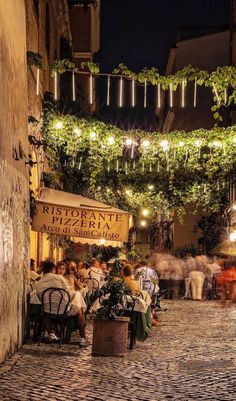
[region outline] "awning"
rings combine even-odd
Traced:
[[[131,216],[127,212],[88,198],[78,195],[48,188],[41,188],[39,197],[36,201],[36,213],[33,218],[32,227],[33,231],[43,232],[51,234],[64,235],[70,236],[74,242],[104,245],[121,246],[122,242],[127,242]]]

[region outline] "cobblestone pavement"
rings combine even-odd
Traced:
[[[151,336],[143,343],[139,343],[134,351],[129,351],[125,358],[104,358],[91,356],[91,347],[82,350],[76,343],[64,346],[60,349],[54,344],[44,344],[40,346],[29,344],[24,345],[23,349],[15,355],[0,367],[0,401],[7,401],[61,401],[88,400],[119,401],[123,400],[136,401],[168,401],[173,400],[180,401],[221,401],[236,400],[236,304],[230,304],[223,305],[217,301],[196,302],[190,301],[165,301],[168,311],[161,314],[159,327],[153,328]]]

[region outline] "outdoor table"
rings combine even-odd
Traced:
[[[72,296],[71,300],[71,304],[77,306],[77,307],[83,309],[81,310],[86,310],[87,308],[87,306],[84,298],[87,292],[87,290],[84,286],[81,290],[77,291],[71,291]],[[30,292],[30,307],[34,305],[41,305],[41,302],[37,295],[36,290],[34,290]]]

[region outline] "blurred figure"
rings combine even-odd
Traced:
[[[70,260],[67,265],[66,271],[65,278],[68,282],[70,286],[71,290],[76,291],[81,289],[82,287],[82,283],[77,278],[77,268],[76,263],[72,260]]]
[[[192,298],[194,300],[202,300],[202,294],[205,276],[204,276],[203,272],[199,271],[191,271],[189,274],[191,288]]]
[[[157,272],[150,265],[150,263],[141,262],[141,266],[135,270],[135,278],[139,280],[140,289],[141,288],[145,290],[151,295],[159,291],[158,280]]]
[[[65,276],[66,272],[67,266],[63,261],[59,261],[56,265],[56,274],[61,274],[59,275]]]
[[[122,276],[123,280],[127,286],[128,286],[132,293],[138,292],[142,291],[141,290],[139,283],[133,277],[133,268],[132,264],[127,264],[123,267],[122,272]]]
[[[40,279],[41,278],[40,273],[39,275],[36,271],[36,264],[35,260],[31,258],[30,261],[30,267],[29,278],[31,283],[32,281],[32,283]]]

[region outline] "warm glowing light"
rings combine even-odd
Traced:
[[[227,89],[225,89],[224,92],[224,102],[226,106],[227,104]]]
[[[229,235],[229,238],[231,242],[232,242],[236,241],[236,231],[233,232],[232,231]]]
[[[130,189],[126,189],[125,191],[126,195],[131,196],[132,195],[132,191]]]
[[[236,138],[235,136],[232,140],[233,143],[236,144]]]
[[[90,133],[90,138],[93,140],[95,140],[97,136],[96,131],[95,133],[94,131]]]
[[[168,140],[163,140],[160,142],[160,146],[161,146],[163,150],[168,150],[169,148],[169,144]]]
[[[185,106],[185,89],[186,83],[183,79],[181,87],[181,107],[184,108]]]
[[[58,129],[62,129],[63,127],[63,122],[61,121],[57,121],[55,124],[55,128]]]
[[[213,82],[213,90],[217,99],[217,102],[220,103],[220,99],[215,85]]]
[[[144,108],[148,107],[147,106],[147,81],[145,81],[144,86]]]
[[[150,146],[150,141],[148,140],[143,140],[142,142],[142,146],[146,148]]]
[[[201,140],[196,140],[195,143],[195,144],[198,148],[201,144]]]
[[[161,107],[161,86],[159,83],[157,86],[157,108],[160,109]]]
[[[149,214],[149,210],[147,209],[143,209],[142,211],[142,215],[145,217],[147,217]]]
[[[91,106],[93,103],[93,78],[92,74],[90,74],[89,83],[89,102]]]
[[[115,142],[115,138],[113,136],[109,136],[111,137],[108,137],[108,143],[109,145],[113,145]]]
[[[148,224],[147,223],[145,220],[141,220],[140,223],[141,226],[144,227]]]
[[[149,184],[148,187],[149,190],[153,190],[154,189],[154,185],[153,184]]]
[[[119,84],[119,107],[122,107],[123,105],[123,79],[121,76]]]
[[[74,131],[73,132],[78,136],[80,136],[82,131],[81,130],[80,128],[74,128]]]
[[[135,82],[136,81],[132,80],[131,87],[131,93],[132,97],[131,102],[132,107],[135,107]]]
[[[127,138],[126,140],[126,144],[127,146],[131,146],[133,144],[133,140],[131,138]]]
[[[107,188],[106,191],[108,193],[110,193],[110,188]]]
[[[97,190],[100,191],[101,190],[101,186],[98,186]]]
[[[54,76],[54,100],[58,100],[58,80],[57,71],[55,71]]]
[[[222,146],[221,142],[216,140],[217,141],[214,141],[212,142],[212,146],[217,147],[218,147],[218,148]]]
[[[178,143],[179,147],[183,147],[185,144],[185,142],[181,141]]]
[[[99,240],[99,243],[102,245],[104,245],[106,242],[107,241],[103,238]]]
[[[72,73],[72,100],[75,101],[76,99],[75,84],[75,74],[73,70]]]
[[[110,104],[110,76],[108,76],[107,83],[107,96],[106,105],[109,106]]]
[[[194,88],[194,104],[193,104],[195,108],[197,105],[197,80],[195,77]]]
[[[232,206],[232,210],[235,211],[236,211],[236,204],[235,202]]]
[[[169,88],[169,105],[172,109],[173,105],[173,87],[172,83],[170,83]]]

